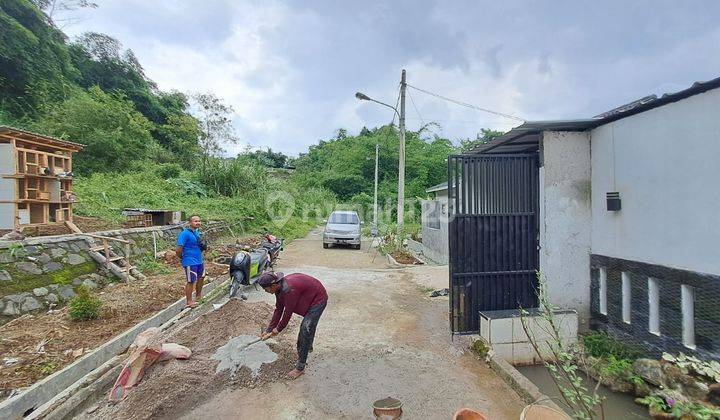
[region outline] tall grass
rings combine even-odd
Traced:
[[[163,179],[152,166],[140,172],[126,173],[96,173],[88,177],[77,177],[74,183],[74,189],[80,200],[75,207],[77,214],[96,217],[120,223],[124,218],[121,213],[124,208],[144,208],[181,210],[189,214],[199,214],[203,220],[219,220],[239,224],[238,233],[251,233],[269,231],[287,238],[296,238],[304,235],[331,212],[338,203],[333,193],[321,188],[304,188],[293,180],[267,176],[264,168],[256,166],[240,167],[234,165],[220,168],[218,173],[204,175],[208,185],[192,173],[182,173],[179,178]]]

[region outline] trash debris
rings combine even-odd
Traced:
[[[17,357],[7,357],[3,358],[5,366],[11,366],[21,362],[22,360],[21,358]]]
[[[51,341],[53,339],[47,339],[49,338],[45,337],[36,345],[35,349],[35,353],[40,354],[44,354],[45,352],[45,345]]]
[[[445,289],[436,290],[431,293],[430,297],[432,297],[447,296],[449,293],[449,289],[447,288],[443,288]]]
[[[174,358],[183,359],[190,358],[192,351],[186,347],[173,343],[159,343],[159,337],[160,329],[156,327],[151,327],[137,335],[130,348],[131,354],[116,381],[108,396],[109,401],[114,402],[122,401],[128,395],[128,390],[140,382],[146,370],[158,360],[162,361]]]
[[[163,343],[161,349],[162,347],[162,353],[158,360],[159,361],[165,361],[173,358],[178,359],[188,359],[192,353],[190,349],[184,346],[174,343]]]
[[[72,351],[72,355],[75,359],[76,358],[82,355],[84,351],[83,347]]]

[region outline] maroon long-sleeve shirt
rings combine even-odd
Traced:
[[[328,297],[327,292],[320,281],[310,276],[299,273],[294,273],[283,277],[284,286],[276,294],[276,307],[271,321],[267,329],[268,333],[275,328],[279,331],[283,330],[287,325],[293,313],[303,316],[307,314],[308,309],[314,306],[328,302]]]

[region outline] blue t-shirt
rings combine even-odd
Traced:
[[[203,256],[198,244],[199,240],[200,232],[185,228],[179,235],[177,241],[177,246],[183,247],[182,258],[182,266],[184,267],[203,264],[204,261]]]

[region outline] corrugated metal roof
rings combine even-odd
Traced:
[[[172,210],[154,209],[134,208],[125,208],[124,211],[129,211],[147,213],[158,213],[173,212],[178,210]]]
[[[490,142],[479,146],[468,152],[469,154],[490,153],[513,153],[521,151],[529,151],[538,140],[537,135],[543,131],[583,131],[662,106],[674,102],[720,87],[720,77],[707,81],[694,83],[690,88],[673,93],[667,93],[659,97],[652,95],[647,96],[598,115],[591,119],[560,120],[554,121],[529,121],[496,138]],[[527,142],[521,145],[515,144],[522,142],[521,138],[527,138]]]
[[[429,193],[437,191],[447,190],[448,188],[448,182],[444,182],[431,187],[430,187],[427,189],[426,190],[427,193]]]
[[[77,143],[41,134],[35,133],[25,130],[3,125],[0,125],[0,132],[7,132],[31,136],[43,139],[52,142],[56,142],[73,149],[80,150],[84,148],[84,145]]]

